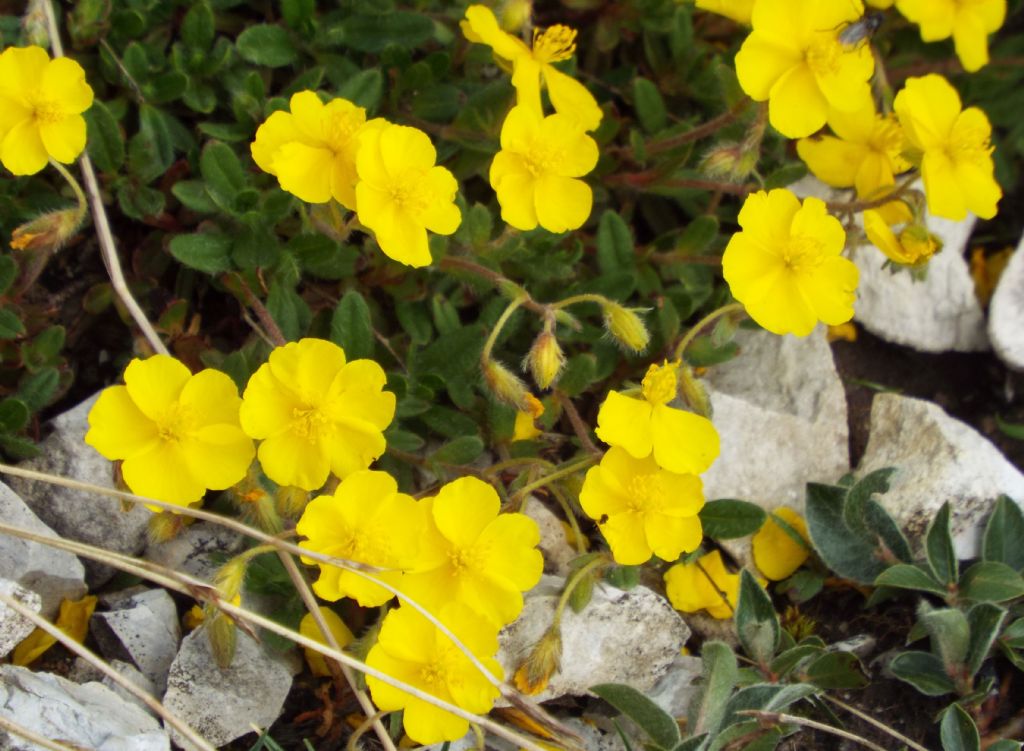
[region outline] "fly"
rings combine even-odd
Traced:
[[[838,40],[843,46],[854,47],[869,40],[879,29],[884,19],[882,12],[874,11],[864,15],[858,20],[843,27],[838,36]]]

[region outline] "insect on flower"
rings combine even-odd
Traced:
[[[858,20],[843,26],[838,35],[839,43],[846,47],[856,47],[863,43],[868,42],[881,26],[885,16],[880,12],[874,11],[864,15]]]

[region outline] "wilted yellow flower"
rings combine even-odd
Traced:
[[[539,530],[535,521],[520,513],[499,514],[500,500],[493,486],[473,477],[464,477],[444,485],[436,496],[422,500],[429,522],[421,532],[421,545],[415,570],[390,580],[411,598],[435,612],[452,600],[466,604],[475,612],[499,625],[510,623],[521,611],[523,604],[522,593],[537,584],[543,569],[543,557],[535,547],[539,541]]]
[[[544,414],[544,406],[538,399],[531,394],[527,394],[528,410],[517,410],[515,418],[512,441],[531,440],[540,436],[543,432],[536,427],[535,420]]]
[[[874,210],[866,210],[863,215],[864,229],[870,241],[892,262],[900,265],[913,266],[926,263],[942,246],[941,241],[920,224],[909,224],[897,234],[892,230],[882,214]]]
[[[354,641],[354,636],[351,631],[336,613],[328,607],[319,606],[320,613],[340,648],[344,648]],[[323,677],[330,676],[331,672],[324,656],[315,650],[308,648],[304,648],[304,655],[307,663],[315,676]],[[299,634],[325,645],[329,644],[311,613],[307,613],[301,620],[299,627]]]
[[[696,0],[695,4],[698,9],[705,10],[725,16],[739,23],[749,25],[751,21],[751,17],[754,4],[754,0]]]
[[[675,561],[682,552],[691,552],[699,546],[702,539],[702,528],[698,513],[704,504],[701,479],[694,474],[679,474],[660,468],[653,457],[635,458],[622,448],[613,447],[603,457],[601,463],[587,472],[579,499],[584,512],[599,523],[599,528],[608,542],[616,562],[623,565],[639,565],[647,562],[653,554],[666,561]]]
[[[79,643],[83,643],[88,632],[89,622],[98,601],[97,596],[87,595],[76,601],[62,600],[54,625],[70,638]],[[36,628],[26,638],[16,645],[11,655],[12,664],[20,666],[30,665],[59,640],[41,628]]]
[[[671,567],[664,575],[667,596],[673,607],[683,612],[694,612],[704,609],[715,619],[726,619],[731,618],[737,603],[740,578],[739,573],[731,573],[725,568],[720,551],[715,550],[690,563],[679,563]]]
[[[334,494],[317,497],[308,504],[295,528],[297,533],[309,539],[299,543],[305,549],[388,570],[398,570],[412,566],[417,558],[420,537],[426,524],[425,507],[406,494],[399,493],[396,481],[384,471],[359,470],[349,475],[340,483]],[[320,576],[312,586],[317,595],[328,601],[335,601],[345,596],[352,597],[363,607],[375,607],[393,598],[392,593],[356,573],[318,561]]]
[[[861,109],[870,97],[869,81],[874,71],[874,60],[869,45],[844,45],[838,38],[845,24],[859,20],[863,12],[861,0],[842,0],[838,2],[822,2],[818,0],[758,0],[754,6],[751,20],[753,29],[736,56],[735,63],[740,86],[755,101],[769,101],[769,122],[789,139],[809,136],[825,124],[830,108],[846,112]]]
[[[517,91],[517,103],[533,110],[538,117],[542,117],[541,78],[546,85],[552,104],[557,112],[573,119],[586,131],[594,130],[600,124],[603,114],[592,94],[581,83],[554,67],[552,63],[569,59],[575,52],[576,31],[563,25],[556,25],[544,30],[534,29],[532,48],[516,37],[502,30],[492,11],[486,5],[470,5],[461,26],[467,39],[490,46],[497,57],[509,62],[513,68],[512,83]]]
[[[368,665],[425,692],[473,713],[488,714],[500,692],[442,632],[417,611],[407,607],[400,607],[389,612],[383,622],[377,641],[365,659]],[[373,701],[383,711],[403,710],[403,725],[406,733],[419,744],[429,744],[461,738],[469,729],[468,721],[423,701],[368,675],[366,679]],[[482,663],[499,681],[503,676],[502,668],[494,658],[498,649],[497,628],[459,602],[450,602],[439,612],[439,619]]]
[[[145,360],[133,359],[124,372],[125,385],[106,388],[92,407],[88,417],[90,427],[83,440],[109,460],[123,460],[121,471],[125,482],[133,493],[176,504],[189,505],[200,501],[207,489],[222,490],[232,486],[244,477],[253,459],[254,451],[252,440],[239,427],[240,401],[235,383],[224,373],[209,368],[193,376],[186,366],[168,355],[155,355]]]
[[[278,347],[250,379],[244,392],[240,413],[241,426],[249,436],[262,440],[257,454],[265,474],[278,485],[291,485],[307,490],[320,489],[331,471],[341,479],[367,466],[384,452],[386,443],[382,433],[394,417],[395,395],[383,389],[386,379],[383,369],[373,360],[363,359],[347,362],[343,349],[326,340],[307,338]]]
[[[1007,7],[1006,0],[897,0],[896,7],[907,19],[919,25],[921,38],[925,42],[938,41],[952,36],[957,54],[964,68],[971,72],[977,71],[989,62],[988,35],[1001,27],[1005,19]]]
[[[776,334],[792,333],[802,337],[809,334],[820,320],[832,326],[853,318],[853,304],[859,275],[857,267],[841,255],[845,242],[845,233],[839,221],[827,213],[825,203],[816,198],[807,198],[803,204],[788,190],[776,189],[767,193],[760,191],[747,197],[737,219],[743,231],[733,234],[723,255],[723,273],[734,297],[743,303],[749,315],[764,328]]]
[[[836,135],[801,139],[797,144],[798,154],[816,177],[831,186],[841,188],[856,188],[857,197],[864,200],[879,198],[892,191],[895,184],[895,176],[910,169],[911,165],[903,158],[904,136],[895,115],[877,115],[873,102],[869,100],[864,108],[853,112],[831,111],[828,122]]]
[[[431,261],[426,230],[445,235],[453,234],[461,222],[461,212],[454,202],[459,187],[454,177],[446,168],[435,165],[436,152],[426,133],[412,127],[387,124],[380,127],[366,129],[362,136],[356,162],[359,181],[355,188],[359,222],[373,231],[383,252],[391,258],[407,265],[418,267],[428,265]]]
[[[995,179],[990,140],[991,126],[985,112],[973,106],[963,110],[959,95],[946,79],[935,73],[919,78],[908,78],[904,88],[895,96],[894,107],[909,143],[920,155],[920,164],[929,211],[935,215],[961,221],[969,211],[984,219],[995,217],[1002,191]]]
[[[642,396],[638,399],[613,391],[609,392],[598,413],[596,435],[608,445],[622,447],[633,458],[642,459],[652,454],[655,462],[664,469],[677,474],[699,474],[707,469],[719,455],[719,436],[712,423],[705,417],[668,406],[677,396],[678,379],[677,374],[678,363],[667,363],[661,366],[654,364],[650,366],[642,382]]]
[[[10,246],[12,250],[36,250],[53,252],[59,250],[70,237],[77,231],[85,217],[84,208],[75,207],[47,212],[15,228],[11,235]]]
[[[86,125],[82,114],[92,106],[93,91],[86,81],[84,71],[78,63],[64,56],[51,60],[45,50],[37,46],[9,47],[0,54],[0,163],[15,175],[29,175],[41,171],[50,158],[63,163],[73,162],[86,147]]]
[[[792,575],[809,557],[809,546],[800,544],[789,535],[777,522],[774,517],[779,517],[806,541],[808,539],[806,523],[799,513],[788,507],[783,506],[775,510],[752,538],[752,552],[755,564],[760,572],[769,580],[780,581]]]
[[[325,105],[314,91],[305,90],[291,96],[289,111],[275,111],[259,128],[251,148],[253,159],[261,169],[277,177],[282,189],[309,203],[325,203],[333,198],[349,210],[355,210],[356,156],[359,145],[359,135],[367,126],[365,110],[342,98],[335,98]],[[384,121],[371,121],[369,127],[381,127]]]
[[[591,188],[580,179],[594,168],[598,159],[597,144],[573,120],[563,115],[557,114],[542,118],[533,109],[520,105],[510,111],[504,122],[501,133],[501,149],[492,162],[489,177],[502,209],[502,219],[519,230],[530,230],[540,226],[552,232],[560,232],[580,228],[590,215],[593,197]]]

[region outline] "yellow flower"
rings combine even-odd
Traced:
[[[440,699],[473,713],[488,714],[500,692],[442,632],[418,612],[408,607],[401,607],[389,612],[383,622],[377,641],[365,659],[368,665]],[[461,738],[469,729],[468,721],[410,695],[369,675],[365,678],[374,703],[382,710],[388,712],[404,709],[403,722],[405,732],[419,744],[429,744]],[[494,657],[498,649],[497,628],[460,603],[450,603],[441,610],[439,619],[483,664],[500,681],[504,672]]]
[[[360,135],[367,127],[372,128],[383,126],[383,120],[373,120],[367,125],[365,110],[344,99],[338,98],[324,104],[315,92],[306,90],[295,94],[290,98],[290,111],[275,111],[259,128],[250,149],[253,159],[261,169],[277,177],[282,189],[309,203],[325,203],[333,198],[349,210],[355,210],[356,158]]]
[[[952,36],[957,54],[964,68],[971,72],[977,71],[989,62],[988,35],[1001,27],[1005,19],[1007,7],[1006,0],[897,0],[896,7],[907,19],[919,25],[922,40],[928,42],[942,40]]]
[[[702,539],[702,526],[697,514],[704,505],[701,480],[696,475],[674,473],[659,467],[652,457],[637,459],[621,448],[613,447],[605,454],[599,466],[592,467],[586,475],[579,499],[584,512],[599,523],[600,530],[608,542],[616,562],[625,565],[639,565],[647,562],[653,554],[666,561],[675,561],[682,552],[691,552],[699,546]]]
[[[869,100],[864,108],[851,112],[831,111],[828,123],[836,135],[801,139],[797,144],[797,152],[815,176],[829,185],[840,188],[855,187],[858,198],[868,200],[883,196],[892,190],[896,175],[909,170],[911,166],[902,156],[904,137],[896,117],[877,114],[873,103]]]
[[[974,106],[963,110],[959,95],[946,79],[936,74],[930,74],[920,78],[910,78],[894,99],[894,107],[910,145],[921,154],[921,168],[929,211],[935,215],[961,221],[969,211],[984,219],[995,217],[1002,192],[993,175],[992,147],[990,143],[991,126],[984,112]]]
[[[874,210],[866,210],[863,215],[864,229],[870,241],[893,263],[909,266],[924,264],[942,247],[941,242],[923,226],[916,224],[907,225],[897,237],[881,213]]]
[[[199,502],[207,489],[224,490],[243,479],[253,459],[253,442],[239,427],[240,401],[236,386],[226,374],[209,368],[193,376],[184,364],[167,355],[156,355],[145,360],[133,359],[124,372],[125,386],[112,386],[103,391],[87,417],[90,425],[84,441],[109,460],[123,460],[121,471],[125,482],[133,493],[180,505],[190,505]]]
[[[453,234],[461,222],[461,214],[454,201],[458,188],[455,178],[446,168],[435,166],[436,152],[427,135],[414,127],[386,124],[379,127],[366,129],[361,138],[356,164],[359,181],[355,188],[359,222],[373,231],[383,252],[391,258],[407,265],[418,267],[428,265],[431,261],[426,230],[445,235]]]
[[[642,459],[652,454],[658,466],[676,474],[699,474],[709,468],[719,453],[719,437],[712,423],[705,417],[668,406],[677,396],[678,385],[677,374],[678,363],[667,363],[661,366],[651,364],[642,382],[642,396],[639,400],[614,391],[610,391],[598,412],[596,434],[605,443],[623,448],[633,458]]]
[[[667,597],[674,608],[683,612],[696,612],[704,608],[715,619],[727,619],[732,617],[737,602],[740,576],[727,571],[722,560],[720,551],[714,550],[692,563],[680,563],[673,566],[664,574]]]
[[[51,61],[46,51],[37,46],[23,47],[9,47],[0,54],[0,163],[15,175],[29,175],[40,171],[51,158],[62,163],[72,163],[86,146],[86,124],[81,114],[92,105],[93,91],[86,81],[83,69],[77,62],[63,56]]]
[[[778,581],[785,579],[794,573],[809,557],[809,547],[796,542],[777,522],[774,517],[779,517],[806,541],[807,537],[806,523],[799,513],[788,507],[783,506],[774,511],[752,538],[752,552],[755,564],[760,572],[769,580]]]
[[[844,25],[858,20],[864,11],[860,0],[841,0],[837,2],[822,2],[818,0],[758,0],[753,9],[751,34],[747,37],[735,59],[740,86],[755,101],[769,101],[769,122],[780,132],[791,139],[810,135],[824,125],[830,108],[846,112],[860,109],[870,97],[869,81],[874,71],[874,61],[869,45],[843,45],[838,38]]]
[[[866,5],[876,8],[881,9],[885,9],[890,8],[894,4],[895,0],[865,0]]]
[[[542,116],[542,108],[540,83],[542,78],[547,87],[551,102],[557,113],[573,119],[586,131],[594,130],[600,124],[603,114],[592,94],[580,83],[551,64],[568,59],[575,53],[576,30],[562,25],[555,25],[544,30],[534,29],[532,48],[516,37],[501,30],[493,12],[484,5],[470,5],[461,26],[467,39],[490,46],[496,56],[511,63],[513,69],[512,82],[517,91],[517,103],[533,110],[538,117]]]
[[[242,427],[249,436],[263,440],[257,453],[264,473],[278,485],[290,485],[312,491],[322,486],[331,471],[341,479],[367,466],[384,452],[386,445],[382,432],[394,417],[395,396],[382,390],[387,378],[377,362],[365,359],[346,362],[344,350],[329,341],[309,338],[277,347],[249,381],[244,393],[240,413]]]
[[[319,610],[326,624],[340,647],[344,648],[353,642],[355,638],[351,631],[336,613],[329,608],[320,606]],[[329,644],[311,613],[307,613],[301,620],[299,627],[299,634],[325,645]],[[315,650],[308,648],[303,648],[306,661],[315,676],[323,677],[330,676],[331,672],[324,656]]]
[[[699,9],[725,16],[739,23],[749,25],[751,21],[751,17],[754,4],[754,0],[696,0],[695,6]]]
[[[777,334],[793,333],[801,337],[809,334],[820,320],[833,326],[845,322],[853,317],[853,305],[858,279],[858,267],[841,255],[845,242],[845,233],[839,221],[827,213],[825,203],[816,198],[807,198],[802,205],[789,190],[777,189],[767,193],[760,191],[747,197],[738,218],[742,231],[732,235],[723,257],[723,273],[734,297],[744,304],[749,315],[764,328]]]
[[[541,435],[542,431],[536,427],[535,420],[544,414],[544,406],[538,399],[531,394],[527,394],[527,403],[530,409],[524,410],[517,410],[515,418],[512,441],[533,440]]]
[[[415,562],[423,529],[427,523],[424,506],[405,494],[398,492],[396,480],[383,471],[359,470],[351,474],[341,482],[333,495],[319,496],[307,505],[296,527],[296,532],[308,539],[300,544],[305,549],[384,569],[397,570],[409,567]],[[319,563],[320,577],[312,586],[317,595],[328,601],[335,601],[345,596],[355,598],[361,606],[372,607],[384,604],[393,597],[392,593],[358,574],[324,563]]]
[[[98,601],[97,596],[87,595],[78,601],[62,600],[54,625],[66,635],[80,644],[84,643],[88,630],[89,622]],[[37,628],[16,646],[11,655],[12,664],[20,666],[30,665],[59,640],[41,628]]]
[[[437,496],[420,501],[427,513],[428,525],[422,532],[419,562],[415,571],[391,579],[401,590],[419,603],[436,612],[446,603],[454,600],[466,604],[477,613],[498,625],[510,623],[521,611],[523,603],[522,593],[537,584],[543,569],[543,557],[535,547],[539,541],[539,532],[536,522],[521,513],[499,514],[500,501],[494,487],[474,477],[464,477],[443,486]]]
[[[539,225],[553,233],[579,228],[589,217],[592,206],[592,189],[579,178],[591,171],[597,165],[598,151],[596,143],[570,118],[557,114],[543,118],[532,109],[519,105],[510,111],[504,122],[501,133],[501,149],[492,162],[489,178],[502,209],[502,219],[519,230],[531,230]]]

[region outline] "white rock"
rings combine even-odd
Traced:
[[[739,355],[731,361],[710,369],[706,382],[713,410],[713,421],[721,437],[721,455],[702,477],[706,499],[731,498],[753,501],[770,510],[786,505],[802,512],[806,482],[834,482],[849,469],[847,412],[844,390],[821,326],[806,337],[777,336],[768,332],[740,330],[736,339],[741,348]]]
[[[569,572],[569,563],[580,555],[567,541],[562,519],[534,496],[530,496],[523,505],[522,512],[537,523],[540,533],[540,541],[538,546],[544,557],[544,572],[560,576],[567,576]]]
[[[42,520],[62,536],[117,552],[135,555],[145,546],[148,521],[151,513],[140,504],[123,512],[117,499],[52,485],[44,482],[12,477],[10,484]],[[87,416],[98,394],[52,420],[52,432],[40,445],[41,455],[19,466],[110,488],[114,488],[112,463],[83,442],[88,427]],[[115,573],[115,569],[89,560],[84,560],[88,580],[91,589],[105,583]]]
[[[595,586],[592,600],[580,614],[567,607],[563,615],[561,627],[562,645],[561,670],[553,675],[546,689],[534,697],[539,702],[563,695],[588,695],[590,686],[603,683],[624,683],[646,693],[667,670],[690,635],[689,628],[663,597],[643,585],[624,591],[602,583]],[[498,658],[509,678],[550,626],[564,580],[546,575],[539,585],[526,595],[523,611],[519,618],[501,632]]]
[[[984,524],[996,498],[1004,493],[1019,503],[1024,499],[1024,476],[987,440],[969,426],[953,418],[934,403],[893,394],[876,394],[872,406],[869,440],[858,473],[862,475],[886,467],[897,467],[889,492],[877,497],[911,538],[919,538],[944,502],[950,501],[952,516],[951,523],[957,555],[960,559],[978,557]]]
[[[687,655],[678,655],[667,672],[647,695],[653,701],[663,710],[675,718],[685,717],[692,702],[700,688],[698,682],[702,675],[703,665],[701,658]]]
[[[186,527],[174,538],[165,542],[150,542],[144,554],[147,559],[171,569],[190,575],[207,582],[211,581],[224,558],[241,551],[246,539],[239,534],[222,526],[208,522],[196,522]]]
[[[16,645],[30,634],[36,628],[30,620],[6,605],[0,602],[0,658],[4,657],[12,651]],[[0,593],[16,601],[35,613],[39,613],[41,609],[41,599],[37,593],[26,589],[6,578],[0,578]]]
[[[38,594],[41,599],[41,615],[51,619],[56,613],[61,602],[64,598],[75,600],[83,596],[86,591],[84,568],[76,556],[44,544],[7,535],[0,534],[0,571],[5,577]],[[0,518],[5,524],[27,530],[41,536],[54,538],[58,536],[6,485],[0,482]]]
[[[171,711],[186,721],[214,746],[220,746],[252,731],[252,724],[266,728],[277,719],[291,686],[292,675],[287,656],[271,656],[251,637],[240,630],[237,635],[237,647],[233,662],[227,670],[221,670],[214,659],[204,627],[186,636],[171,668],[163,703]],[[174,742],[189,750],[194,747],[172,731]]]
[[[130,663],[119,660],[111,660],[109,664],[116,672],[136,686],[155,698],[161,694],[151,680]],[[127,702],[135,704],[141,709],[151,715],[156,716],[155,712],[148,707],[144,702],[119,683],[108,676],[103,675],[101,682]]]
[[[105,686],[94,682],[81,685],[52,674],[36,673],[24,668],[7,665],[0,667],[0,715],[46,738],[60,741],[68,746],[106,751],[170,751],[169,737],[155,719],[133,704],[127,702]],[[36,751],[42,747],[0,730],[0,751]]]
[[[152,589],[132,596],[113,610],[94,613],[91,625],[92,633],[99,643],[106,658],[111,659],[119,657],[128,658],[156,688],[158,693],[163,693],[166,686],[168,671],[177,654],[181,639],[181,633],[176,606],[169,594],[164,589]]]
[[[988,331],[993,348],[998,356],[1011,367],[1017,370],[1024,370],[1024,237],[1017,249],[1011,257],[1000,278],[991,300],[989,310]]]

